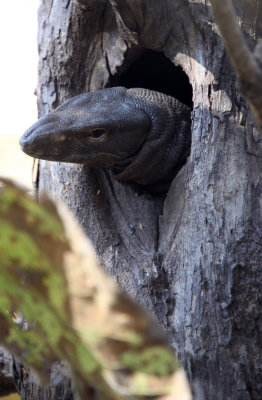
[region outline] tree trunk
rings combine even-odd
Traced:
[[[15,392],[15,388],[13,376],[13,360],[12,356],[3,348],[0,348],[0,394],[1,396],[8,395],[11,393]]]
[[[40,117],[72,96],[114,85],[146,87],[174,95],[191,106],[191,88],[193,93],[192,128],[192,144],[190,158],[175,178],[165,198],[137,192],[134,188],[114,181],[109,171],[95,171],[84,166],[40,161],[40,193],[46,191],[55,198],[63,199],[75,214],[93,243],[107,272],[117,280],[123,289],[153,312],[169,335],[169,340],[186,370],[192,384],[199,383],[205,399],[238,400],[261,399],[262,393],[262,297],[261,293],[262,275],[262,221],[261,138],[246,102],[235,87],[235,78],[209,7],[204,0],[165,0],[153,2],[149,0],[95,0],[74,2],[69,0],[41,0],[39,12],[39,73],[38,100]],[[249,45],[253,47],[258,37],[262,36],[262,6],[260,0],[235,0],[235,6]],[[52,399],[53,393],[34,384],[38,391],[31,396],[24,390],[30,379],[22,378],[21,394],[23,399]],[[64,388],[56,399],[65,399],[72,395],[66,379]],[[183,68],[177,68],[172,63]]]

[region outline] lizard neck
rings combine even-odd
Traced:
[[[175,175],[185,161],[189,153],[191,139],[190,118],[190,109],[173,98],[173,97],[143,89],[143,94],[140,89],[129,89],[128,92],[133,97],[129,100],[133,102],[135,97],[136,107],[144,109],[151,119],[152,123],[151,129],[145,142],[135,156],[128,160],[126,164],[114,170],[114,178],[120,181],[133,181],[145,186],[149,185],[151,186],[160,182],[171,180]]]

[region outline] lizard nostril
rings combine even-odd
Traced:
[[[24,137],[22,136],[19,141],[20,148],[23,150],[24,148]]]
[[[19,143],[20,147],[23,152],[29,155],[31,155],[30,152],[31,147],[30,144],[30,139],[28,139],[29,135],[25,135],[25,134],[20,138]]]
[[[22,136],[19,141],[20,146],[23,152],[27,153],[28,144],[30,140],[30,137],[33,131],[32,127],[30,127]]]
[[[20,138],[19,143],[19,144],[21,148],[25,153],[26,150],[26,146],[27,142],[25,134]]]

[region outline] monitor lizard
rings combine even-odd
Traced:
[[[127,89],[123,87],[114,87],[73,97],[40,119],[26,131],[20,140],[20,146],[25,153],[33,157],[47,160],[86,164],[95,168],[112,168],[114,178],[122,182],[134,182],[147,187],[151,191],[160,191],[168,185],[184,163],[190,151],[191,135],[191,126],[190,109],[173,97],[157,92],[141,88]]]

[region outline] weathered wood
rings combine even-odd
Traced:
[[[15,388],[13,374],[13,359],[11,355],[3,348],[0,348],[0,395],[2,396],[7,395],[16,391]]]
[[[68,98],[83,92],[99,89],[109,84],[113,75],[128,68],[144,49],[162,51],[176,64],[180,65],[188,75],[193,90],[192,135],[192,150],[187,163],[174,180],[165,200],[145,194],[137,194],[132,188],[114,181],[109,172],[91,170],[83,166],[40,162],[40,192],[46,191],[56,198],[63,199],[71,208],[95,246],[104,267],[120,284],[129,293],[153,312],[168,332],[170,340],[193,382],[198,381],[207,399],[228,399],[237,400],[260,399],[262,391],[261,369],[262,365],[262,316],[261,312],[262,298],[261,249],[262,227],[261,192],[262,148],[260,136],[246,102],[235,87],[235,76],[224,50],[223,44],[213,21],[210,8],[205,1],[171,0],[153,2],[149,0],[80,1],[42,0],[39,13],[40,77],[38,91],[39,111],[42,115]],[[251,47],[262,34],[262,4],[257,0],[236,2],[238,15]],[[48,397],[33,397],[26,395],[26,399]]]

